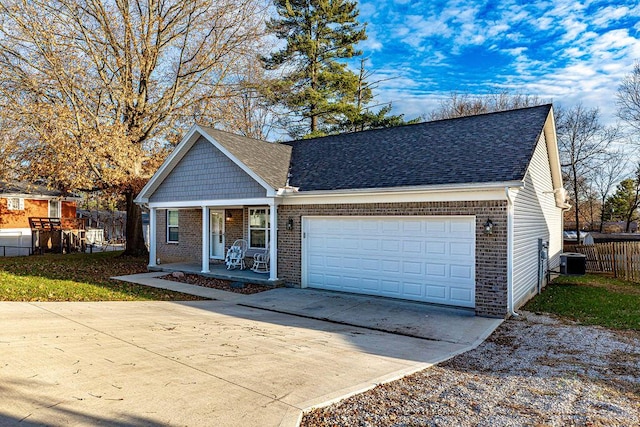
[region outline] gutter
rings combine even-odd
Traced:
[[[507,293],[508,313],[512,316],[517,317],[520,315],[514,310],[514,306],[513,273],[513,247],[514,231],[513,227],[514,221],[514,209],[513,200],[510,193],[510,187],[506,186],[505,189],[506,198],[508,202],[507,219]]]
[[[477,190],[475,191],[501,189],[505,187],[524,187],[523,181],[507,181],[505,182],[477,183],[455,184],[426,185],[420,186],[392,187],[368,188],[323,190],[301,191],[296,187],[286,186],[277,190],[277,195],[287,197],[294,197],[298,198],[320,196],[336,196],[360,194],[408,193],[417,193],[450,191],[462,191]]]

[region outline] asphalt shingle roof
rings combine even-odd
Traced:
[[[262,141],[203,126],[200,127],[222,145],[232,154],[254,172],[275,189],[284,187],[287,181],[287,177],[292,149],[290,146]]]
[[[447,184],[486,183],[522,180],[551,108],[550,104],[541,106],[425,123],[303,140],[287,142],[281,145],[292,147],[290,170],[290,183],[301,191],[380,188]]]
[[[38,196],[49,196],[53,197],[64,196],[63,192],[57,190],[53,190],[43,185],[40,185],[27,182],[17,181],[0,181],[0,194],[20,194]]]

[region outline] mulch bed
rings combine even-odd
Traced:
[[[253,294],[273,289],[273,286],[262,285],[250,283],[245,283],[243,287],[231,287],[232,283],[238,283],[233,281],[208,277],[203,276],[196,274],[185,273],[182,277],[176,277],[171,274],[159,277],[160,279],[183,283],[226,291],[243,294]]]

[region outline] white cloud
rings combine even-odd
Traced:
[[[606,27],[614,21],[616,21],[628,15],[630,12],[629,8],[625,6],[607,6],[607,7],[599,11],[593,16],[592,23],[600,27]]]
[[[387,51],[383,62],[373,55],[372,61],[383,65],[382,76],[397,76],[397,78],[381,83],[379,99],[394,102],[394,111],[405,113],[410,117],[427,113],[443,99],[448,97],[450,89],[458,84],[462,88],[477,88],[478,93],[505,89],[515,93],[531,94],[567,105],[582,102],[586,106],[600,107],[606,120],[614,121],[616,91],[621,79],[630,72],[634,61],[640,59],[640,20],[631,21],[629,17],[640,16],[637,0],[608,0],[608,5],[601,6],[588,0],[558,0],[540,1],[519,5],[512,0],[491,2],[492,10],[485,12],[478,3],[465,0],[451,0],[444,4],[424,1],[412,3],[410,15],[390,12],[388,17],[372,34],[372,50],[382,51],[396,43],[404,48],[411,47],[411,57],[395,57]],[[508,65],[498,70],[485,81],[478,76],[465,74],[464,64],[471,59],[459,54],[471,46],[504,54]],[[395,2],[407,5],[407,0]]]

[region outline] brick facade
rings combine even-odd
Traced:
[[[279,205],[278,210],[278,277],[295,286],[301,286],[301,217],[306,216],[388,216],[471,215],[476,217],[476,269],[475,310],[477,315],[504,318],[507,314],[507,201],[476,201],[470,202],[379,203],[368,204],[296,205]],[[201,209],[179,210],[179,243],[166,243],[166,210],[158,210],[157,219],[157,255],[162,263],[175,262],[201,262],[201,240],[202,228]],[[232,216],[225,223],[225,246],[231,245],[234,240],[241,238],[247,239],[248,227],[248,208],[227,210]],[[493,233],[489,235],[484,234],[484,224],[489,217],[494,223]],[[293,218],[293,230],[287,230],[287,220]]]
[[[178,222],[179,232],[179,243],[167,243],[166,214],[167,210],[157,210],[156,249],[156,256],[162,263],[181,262],[201,262],[202,258],[202,213],[201,209],[180,209]]]
[[[163,263],[182,262],[196,262],[201,263],[202,257],[202,209],[180,209],[178,222],[179,230],[179,243],[167,243],[166,216],[166,210],[157,210],[157,221],[156,238],[157,246],[156,250],[158,259]],[[244,238],[244,213],[242,208],[237,209],[228,209],[224,211],[225,217],[225,247],[230,246],[235,240]]]
[[[475,202],[443,202],[352,204],[314,205],[279,205],[278,210],[278,277],[291,284],[299,286],[301,282],[301,217],[306,216],[334,216],[349,215],[358,216],[465,215],[474,215],[476,219],[476,276],[475,309],[477,315],[501,318],[507,316],[507,201],[477,201]],[[493,233],[489,235],[484,234],[484,224],[489,217],[494,223]],[[289,218],[293,219],[293,230],[287,230],[286,225]]]

